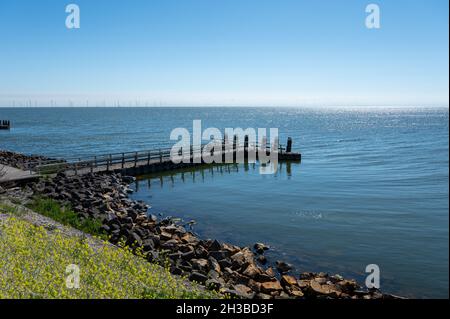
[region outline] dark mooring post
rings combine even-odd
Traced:
[[[244,149],[247,149],[249,144],[249,136],[247,135],[245,135],[244,142]]]
[[[233,150],[236,150],[237,144],[237,139],[238,141],[237,136],[238,135],[234,135],[233,138]]]
[[[290,137],[288,137],[287,142],[286,149],[286,153],[290,153],[292,150],[292,138]]]
[[[226,133],[224,135],[222,146],[222,151],[225,151],[227,142],[228,142],[228,137]]]

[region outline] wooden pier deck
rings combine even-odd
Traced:
[[[35,172],[31,171],[25,171],[12,167],[4,165],[0,165],[1,170],[0,179],[0,184],[4,184],[15,183],[13,184],[28,182],[37,179],[39,176],[39,174]]]
[[[170,148],[142,151],[117,153],[86,157],[67,158],[36,162],[30,163],[30,170],[26,172],[11,168],[8,168],[8,181],[19,180],[27,178],[34,178],[44,175],[50,175],[62,172],[68,175],[81,175],[90,173],[119,172],[125,175],[136,176],[152,173],[208,164],[201,155],[201,152],[193,152],[194,148],[192,145],[188,150],[178,155],[183,155],[189,158],[189,162],[173,163]],[[238,154],[248,160],[248,155],[254,153],[257,161],[259,148],[258,144],[249,144],[247,139],[242,145],[237,144],[227,145],[221,143],[216,146],[216,150],[220,150],[215,154],[222,157],[222,163],[226,163],[226,159],[231,158],[235,163]],[[301,161],[301,153],[291,152],[292,146],[292,140],[288,139],[287,148],[279,144],[278,151],[278,161]],[[271,150],[269,145],[265,145],[266,154],[269,155]],[[196,147],[202,150],[206,145]]]

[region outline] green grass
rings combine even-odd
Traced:
[[[0,202],[0,213],[8,214],[6,213],[12,214],[16,216],[22,216],[24,213],[24,211],[15,206],[2,202]]]
[[[46,298],[69,299],[73,298],[90,299],[106,298],[110,299],[125,298],[218,298],[217,294],[200,289],[197,285],[187,284],[184,279],[171,275],[168,269],[149,263],[142,258],[133,254],[129,248],[120,249],[104,242],[94,248],[84,239],[76,236],[69,236],[57,230],[50,231],[41,226],[36,226],[15,216],[0,221],[0,299],[9,298]],[[72,273],[70,265],[75,265],[79,270],[79,288],[66,285],[74,282],[69,278]]]
[[[48,164],[44,166],[39,167],[39,174],[44,175],[44,176],[47,175],[54,174],[64,170],[67,166],[67,164],[65,163],[56,163],[54,164]]]
[[[100,220],[91,218],[85,219],[80,218],[77,213],[72,210],[69,206],[61,206],[57,201],[50,199],[42,197],[35,197],[31,203],[26,206],[36,212],[48,217],[65,225],[70,226],[84,232],[89,234],[99,236],[106,240],[107,236],[101,229],[102,223]]]

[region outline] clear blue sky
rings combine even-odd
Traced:
[[[49,105],[51,99],[57,105],[67,105],[69,100],[78,105],[97,105],[118,103],[123,104],[171,105],[371,105],[448,106],[449,65],[448,20],[449,9],[447,0],[387,0],[383,1],[341,0],[129,0],[27,0],[0,0],[0,105],[25,104]],[[70,3],[77,3],[81,10],[81,29],[69,31],[65,26],[65,6]],[[371,2],[379,4],[381,11],[381,30],[365,28],[365,6]]]

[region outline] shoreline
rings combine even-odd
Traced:
[[[24,187],[2,190],[7,194],[18,197],[20,201],[26,202],[36,196],[50,198],[65,206],[69,205],[78,215],[79,219],[96,219],[102,222],[102,228],[108,236],[111,243],[117,245],[122,241],[134,249],[143,251],[146,259],[151,262],[169,261],[171,274],[184,276],[203,285],[209,289],[240,298],[251,299],[287,299],[291,298],[314,299],[320,298],[357,299],[387,299],[400,297],[382,293],[377,289],[363,290],[355,280],[344,278],[338,275],[331,276],[325,273],[305,272],[298,274],[290,273],[291,266],[283,261],[277,261],[276,269],[264,267],[264,251],[269,248],[259,242],[252,247],[240,247],[212,239],[201,239],[180,225],[172,218],[159,219],[153,215],[147,216],[148,203],[129,199],[128,194],[132,192],[129,186],[136,178],[113,173],[91,173],[80,176],[70,176],[60,173],[53,177],[43,178],[36,182],[27,182]],[[19,154],[17,156],[26,161],[26,156]]]

